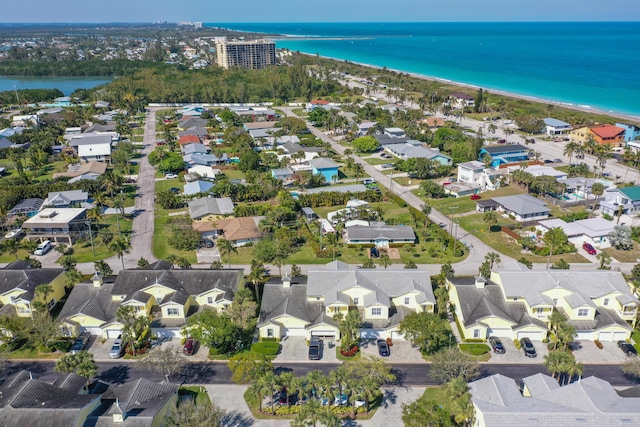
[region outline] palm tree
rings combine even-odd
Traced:
[[[494,263],[498,263],[498,265],[501,261],[500,256],[498,253],[494,252],[490,252],[485,255],[485,261],[489,263],[490,267],[490,269],[493,269]]]
[[[569,162],[571,165],[573,155],[577,153],[579,145],[578,143],[572,141],[568,143],[567,143],[564,148],[563,155],[568,156],[570,161]]]
[[[483,218],[483,222],[485,222],[491,228],[492,228],[498,224],[498,213],[495,211],[488,211],[484,213]]]
[[[385,254],[383,254],[382,256],[381,254],[379,261],[380,265],[384,267],[384,269],[388,269],[386,268],[392,263],[390,258],[389,255]]]
[[[562,228],[558,227],[554,227],[545,233],[543,240],[549,248],[549,253],[546,268],[549,269],[550,259],[557,249],[567,241],[567,237]]]
[[[15,255],[16,261],[18,260],[18,252],[20,248],[19,242],[15,239],[6,239],[2,244],[0,251]]]
[[[547,369],[552,375],[552,378],[556,379],[556,375],[566,372],[566,368],[571,364],[571,359],[575,360],[574,356],[570,353],[560,350],[551,350],[544,358],[544,365]]]
[[[122,269],[125,270],[124,259],[124,254],[128,254],[130,252],[131,246],[129,239],[125,237],[121,237],[110,242],[108,247],[110,251],[116,252],[117,257],[121,260],[122,264]]]
[[[221,255],[222,257],[227,256],[228,260],[228,265],[230,269],[230,265],[231,253],[239,254],[238,253],[237,249],[235,246],[232,242],[223,238],[222,239],[218,239],[218,248]]]
[[[354,163],[353,168],[353,172],[356,179],[356,182],[358,182],[360,177],[365,173],[364,168],[361,164],[357,163]]]
[[[35,290],[35,293],[44,305],[48,308],[48,297],[52,292],[53,294],[53,288],[51,284],[41,284],[43,285],[39,285]]]

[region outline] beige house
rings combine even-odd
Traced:
[[[14,268],[11,263],[8,267],[0,270],[0,315],[16,315],[20,317],[32,317],[33,303],[38,302],[44,303],[50,310],[65,294],[64,285],[64,270],[61,268],[43,268],[39,269],[27,268]],[[47,295],[37,293],[36,289],[43,285],[50,285],[50,291]]]
[[[413,312],[433,312],[435,304],[429,273],[415,270],[351,270],[348,265],[339,261],[335,261],[326,265],[324,269],[310,270],[306,282],[301,278],[290,279],[286,278],[280,283],[270,283],[265,287],[258,326],[261,337],[271,337],[282,338],[286,336],[321,336],[339,339],[339,335],[334,317],[338,314],[346,315],[349,310],[359,310],[363,321],[360,333],[362,338],[385,338],[400,339],[404,338],[398,333],[398,325],[405,316]]]
[[[608,271],[529,270],[522,266],[492,272],[490,279],[451,279],[449,289],[450,300],[461,323],[465,338],[486,338],[491,335],[515,339],[526,337],[539,341],[546,337],[551,315],[554,310],[560,311],[576,329],[576,340],[616,341],[629,339],[635,325],[639,301],[631,292],[628,284],[620,272]]]

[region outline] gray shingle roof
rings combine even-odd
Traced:
[[[640,398],[619,397],[609,383],[596,377],[589,377],[562,387],[555,387],[550,381],[537,378],[545,375],[539,374],[523,379],[525,386],[531,384],[531,397],[524,397],[514,380],[498,374],[469,383],[472,400],[484,420],[485,425],[498,426],[513,426],[514,417],[528,424],[535,423],[539,425],[567,426],[590,425],[604,426],[609,425],[640,425]]]
[[[309,164],[317,170],[328,169],[338,168],[338,164],[336,163],[332,160],[328,158],[324,158],[319,157],[309,160]]]
[[[545,212],[550,212],[550,209],[546,207],[546,203],[543,201],[528,195],[519,194],[510,196],[494,197],[493,200],[505,208],[520,215],[524,215]]]
[[[233,201],[229,198],[220,198],[205,197],[193,200],[188,203],[190,217],[193,219],[201,218],[210,215],[228,215],[233,214],[234,210]]]
[[[308,301],[307,296],[307,287],[306,278],[302,277],[291,278],[291,286],[285,289],[280,280],[273,280],[265,284],[259,313],[258,325],[264,324],[279,316],[286,315],[312,323],[320,316],[324,310],[321,302],[317,301]]]
[[[198,180],[198,181],[189,182],[183,186],[183,195],[191,195],[203,192],[208,192],[214,185],[213,183],[205,181]]]
[[[30,269],[18,270],[0,269],[0,294],[3,294],[14,289],[20,289],[25,292],[19,296],[31,302],[36,288],[41,285],[51,283],[57,277],[65,271],[61,268],[43,268],[39,269]]]
[[[116,312],[119,306],[119,302],[112,301],[112,297],[113,283],[104,284],[100,287],[96,287],[91,283],[80,283],[74,286],[65,303],[59,315],[59,319],[67,319],[73,316],[80,314],[94,318],[105,323],[115,320]],[[101,326],[99,325],[90,325],[93,326]]]
[[[345,228],[346,236],[346,240],[374,240],[378,239],[401,240],[414,240],[415,242],[416,236],[411,226],[396,226],[386,225],[378,227],[374,226],[367,226],[356,225]]]
[[[181,151],[183,155],[186,155],[196,153],[206,153],[209,151],[208,147],[203,144],[194,143],[190,143],[183,146],[182,145]]]

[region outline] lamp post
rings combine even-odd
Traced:
[[[93,256],[95,259],[95,250],[93,238],[91,225],[91,221],[89,220],[84,223],[87,225],[89,232],[90,239],[92,250]]]

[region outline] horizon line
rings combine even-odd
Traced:
[[[204,24],[317,24],[338,23],[342,24],[359,23],[379,23],[383,24],[392,23],[427,23],[431,24],[444,23],[472,23],[476,24],[483,23],[491,24],[500,23],[584,23],[640,23],[640,20],[636,19],[630,20],[616,19],[614,20],[510,20],[482,21],[475,21],[471,20],[467,21],[451,20],[425,21],[405,20],[387,21],[351,21],[347,20],[343,21],[237,21],[211,22],[192,20],[170,21],[68,21],[38,22],[8,22],[0,23],[0,26],[25,25],[76,25],[89,24],[93,25],[116,24],[128,25],[133,24],[161,25],[172,24],[177,24],[181,22],[201,22]]]

